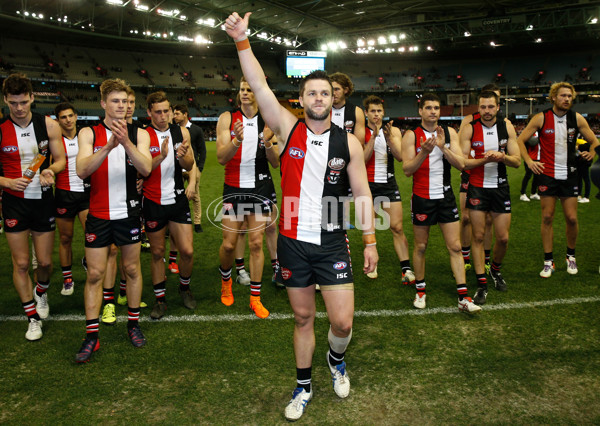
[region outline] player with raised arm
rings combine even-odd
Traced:
[[[351,337],[354,308],[353,276],[343,223],[342,199],[351,186],[355,199],[357,216],[365,244],[363,272],[372,272],[378,261],[374,231],[372,198],[369,190],[362,147],[357,138],[331,123],[332,87],[326,73],[318,71],[312,73],[301,82],[299,100],[304,109],[306,121],[300,121],[280,104],[268,86],[262,68],[253,53],[246,35],[250,13],[242,18],[235,12],[227,18],[225,26],[227,33],[235,40],[243,73],[253,91],[262,115],[281,143],[282,204],[279,229],[278,250],[280,265],[278,277],[287,287],[288,295],[295,319],[294,344],[297,372],[297,386],[285,411],[287,420],[296,420],[300,418],[312,396],[311,377],[312,360],[315,347],[314,322],[316,313],[315,298],[315,282],[320,284],[331,327],[328,334],[329,348],[327,358],[335,393],[342,398],[348,397],[350,386],[344,356]]]
[[[85,246],[88,269],[84,293],[86,320],[86,336],[75,360],[79,363],[87,362],[99,346],[98,334],[100,309],[102,304],[102,284],[106,269],[111,244],[116,244],[121,250],[122,263],[127,283],[128,319],[127,327],[129,339],[136,348],[147,344],[139,325],[140,304],[142,289],[142,278],[140,260],[140,235],[141,231],[140,214],[141,201],[136,187],[137,173],[147,177],[151,173],[152,161],[149,149],[150,139],[147,132],[126,122],[127,96],[127,84],[121,79],[110,79],[103,82],[100,87],[102,107],[105,111],[105,117],[98,125],[82,129],[79,133],[79,152],[77,156],[77,175],[83,179],[90,177],[90,209],[86,223]]]
[[[566,223],[566,259],[567,273],[575,275],[578,271],[575,255],[575,249],[579,228],[577,213],[577,197],[579,193],[576,162],[576,144],[578,132],[590,145],[590,149],[581,153],[582,158],[591,162],[596,155],[595,148],[600,144],[584,117],[571,109],[576,95],[574,87],[565,81],[551,85],[549,96],[552,107],[535,115],[519,136],[517,140],[521,155],[529,168],[538,176],[538,194],[541,198],[542,219],[541,232],[544,255],[544,266],[539,275],[544,278],[550,277],[555,269],[553,251],[553,224],[557,198],[561,202]],[[538,132],[540,147],[540,161],[534,161],[529,157],[525,144],[536,132]]]

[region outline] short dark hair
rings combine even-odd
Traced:
[[[419,105],[419,109],[423,109],[422,108],[425,103],[425,102],[430,101],[436,102],[441,105],[441,99],[436,94],[432,93],[426,93],[421,97]]]
[[[499,97],[495,92],[491,91],[484,91],[480,93],[478,97],[478,104],[480,99],[485,99],[494,98],[496,105],[499,105]]]
[[[490,91],[494,92],[495,91],[499,91],[501,90],[499,86],[494,83],[490,83],[482,87],[482,92]]]
[[[383,106],[384,102],[381,98],[375,95],[371,95],[369,96],[363,100],[363,105],[366,110],[368,110],[369,106],[373,104],[375,105],[379,105]]]
[[[303,78],[300,83],[299,90],[299,95],[303,97],[304,88],[307,81],[312,80],[324,80],[328,82],[330,86],[333,94],[333,87],[331,83],[331,80],[325,71],[319,70],[315,70],[310,73]]]
[[[183,114],[189,115],[189,111],[186,105],[182,104],[178,104],[174,106],[173,105],[173,110],[181,112]]]
[[[125,81],[117,78],[118,79],[110,79],[104,80],[100,86],[101,98],[102,101],[106,101],[109,94],[113,92],[124,92],[128,94],[129,87]]]
[[[8,76],[4,81],[2,85],[2,92],[5,97],[9,95],[15,95],[26,94],[31,95],[33,91],[32,85],[30,80],[25,74],[19,73],[13,73]]]
[[[147,97],[147,106],[148,110],[151,110],[154,104],[159,103],[166,101],[168,101],[168,99],[165,92],[163,91],[159,91],[151,93]]]
[[[54,110],[54,113],[57,119],[58,119],[60,113],[63,111],[70,109],[76,114],[77,114],[77,112],[75,108],[71,103],[67,102],[62,102],[57,105]]]

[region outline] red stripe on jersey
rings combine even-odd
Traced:
[[[372,154],[370,158],[366,163],[366,167],[367,171],[368,181],[372,183],[375,181],[375,153],[374,148]],[[367,125],[365,128],[365,146],[370,140],[371,136],[373,132]],[[376,139],[376,134],[372,136]]]
[[[301,189],[301,184],[307,149],[307,130],[306,126],[303,122],[299,122],[293,131],[285,151],[281,156],[280,164],[281,170],[282,205],[280,217],[279,229],[281,234],[292,239],[297,239],[298,212]]]
[[[2,166],[4,178],[15,179],[22,177],[23,174],[21,162],[21,156],[18,147],[18,141],[14,125],[12,121],[7,119],[0,127],[2,138],[0,146],[0,159]],[[24,198],[24,191],[14,191],[9,188],[3,188],[7,193],[19,198]]]
[[[236,151],[235,155],[229,160],[225,166],[225,184],[233,187],[240,188],[240,168],[242,157],[242,142],[239,147]],[[231,141],[235,138],[234,128],[234,124],[236,121],[240,121],[244,124],[244,116],[240,110],[238,110],[231,113],[231,122],[230,127]]]
[[[90,206],[89,213],[94,216],[100,219],[110,220],[109,194],[108,167],[108,157],[101,164],[97,170],[91,174]],[[95,152],[107,144],[107,135],[105,127],[101,124],[92,128],[95,135],[94,139],[93,152]],[[123,188],[124,192],[127,189]]]
[[[555,115],[551,108],[544,113],[544,123],[542,128],[539,132],[539,144],[541,152],[540,155],[540,162],[544,163],[544,167],[543,174],[556,179],[555,167],[557,151],[556,150],[556,140]],[[564,119],[566,123],[566,114]]]
[[[479,121],[473,125],[473,134],[471,140],[471,151],[473,155],[473,158],[478,159],[483,158],[485,153],[485,147],[483,131],[483,127]],[[485,170],[483,165],[478,167],[477,167],[470,170],[470,174],[469,183],[474,186],[479,187],[483,187]]]
[[[145,197],[157,204],[161,205],[161,188],[162,170],[160,165],[154,168],[148,178],[144,181],[143,190],[144,197]],[[145,130],[149,133],[150,139],[150,153],[153,158],[161,154],[161,145],[158,139],[155,129],[149,126]],[[170,142],[169,149],[173,149],[173,145]]]

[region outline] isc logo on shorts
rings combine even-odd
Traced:
[[[341,261],[334,264],[333,267],[336,270],[342,270],[346,268],[348,263]]]

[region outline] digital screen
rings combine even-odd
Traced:
[[[303,52],[304,54],[300,56],[294,55],[288,55],[286,58],[286,74],[288,78],[301,78],[316,70],[325,70],[325,52]]]

